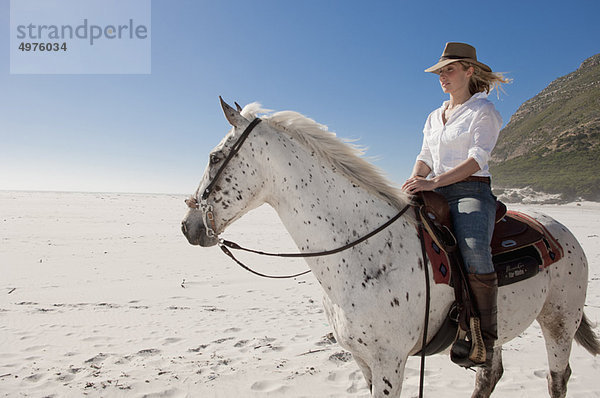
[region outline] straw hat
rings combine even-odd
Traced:
[[[478,61],[476,54],[476,49],[472,46],[466,43],[448,42],[446,45],[438,63],[425,70],[427,72],[437,73],[437,71],[445,66],[457,61],[464,60],[477,65],[487,72],[491,72],[492,71],[490,67]]]

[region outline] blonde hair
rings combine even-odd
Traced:
[[[505,77],[504,73],[487,71],[483,70],[480,66],[466,61],[458,61],[466,71],[469,67],[473,67],[474,71],[470,78],[469,87],[470,94],[473,95],[480,92],[484,92],[488,95],[491,90],[496,89],[498,98],[500,91],[504,91],[501,85],[511,83],[512,79]]]

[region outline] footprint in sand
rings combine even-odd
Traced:
[[[188,352],[200,352],[207,348],[208,346],[208,344],[204,344],[194,348],[192,348],[188,349]]]
[[[89,337],[84,338],[81,340],[85,342],[89,342],[106,341],[113,340],[113,338],[106,336],[91,336]]]
[[[130,355],[126,356],[116,360],[114,363],[116,365],[122,365],[130,363],[132,358],[133,358],[133,355]]]
[[[162,345],[167,345],[171,344],[176,343],[182,340],[181,338],[171,337],[169,338],[165,338],[163,341]]]
[[[546,370],[537,370],[533,372],[534,375],[539,378],[546,379],[547,375],[547,374]]]
[[[364,377],[361,371],[359,370],[354,370],[356,371],[352,371],[348,376],[348,379],[353,381],[357,381],[364,380]]]
[[[340,351],[342,352],[337,352],[329,356],[329,360],[333,362],[339,363],[340,362],[348,362],[352,360],[352,355],[350,352],[344,351]]]
[[[233,337],[228,337],[226,338],[222,338],[214,341],[211,343],[217,344],[221,344],[226,341],[236,339]]]
[[[280,351],[284,350],[284,347],[277,345],[272,344],[277,340],[275,338],[265,337],[261,339],[258,339],[257,343],[253,345],[254,350],[262,349],[262,352],[266,352],[266,350]]]
[[[47,345],[34,345],[36,346],[31,346],[24,349],[24,351],[28,352],[35,351],[42,351],[48,347]]]
[[[56,376],[56,380],[60,382],[69,382],[76,378],[74,374],[67,374],[57,373]]]
[[[89,360],[84,361],[84,363],[89,364],[89,363],[93,364],[97,364],[105,360],[108,356],[107,354],[99,353],[99,354],[93,357],[88,359]]]
[[[137,352],[137,355],[142,356],[151,356],[159,354],[161,351],[157,349],[144,349]]]
[[[258,381],[252,384],[251,390],[261,392],[275,394],[282,394],[289,390],[289,387],[284,385],[277,381],[272,381],[266,380],[268,381]]]
[[[77,368],[71,367],[67,370],[72,374],[76,374],[84,370],[83,368]]]
[[[120,305],[111,303],[103,302],[95,304],[96,307],[107,308],[112,309],[116,308],[120,308]]]
[[[24,380],[28,381],[29,382],[36,382],[40,380],[44,377],[44,375],[39,373],[35,373],[37,374],[34,374],[24,378]]]
[[[172,389],[167,389],[159,392],[155,392],[144,394],[143,397],[150,398],[156,398],[171,397],[178,396],[178,394],[181,394],[181,391],[176,388],[170,388]]]
[[[248,342],[248,340],[240,340],[234,344],[235,349],[236,348],[240,348],[246,346]]]

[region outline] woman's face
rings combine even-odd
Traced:
[[[470,67],[465,70],[460,62],[455,62],[445,66],[439,70],[439,78],[442,89],[444,93],[455,94],[469,91],[469,80],[473,72],[473,66]]]

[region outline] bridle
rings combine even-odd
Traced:
[[[223,172],[232,159],[239,151],[241,147],[252,131],[263,119],[255,118],[245,129],[238,139],[233,145],[229,153],[216,173],[212,180],[205,189],[199,202],[197,195],[185,201],[188,207],[198,209],[202,211],[207,236],[210,238],[216,237],[215,229],[216,229],[215,219],[212,205],[208,205],[208,198],[215,188]]]

